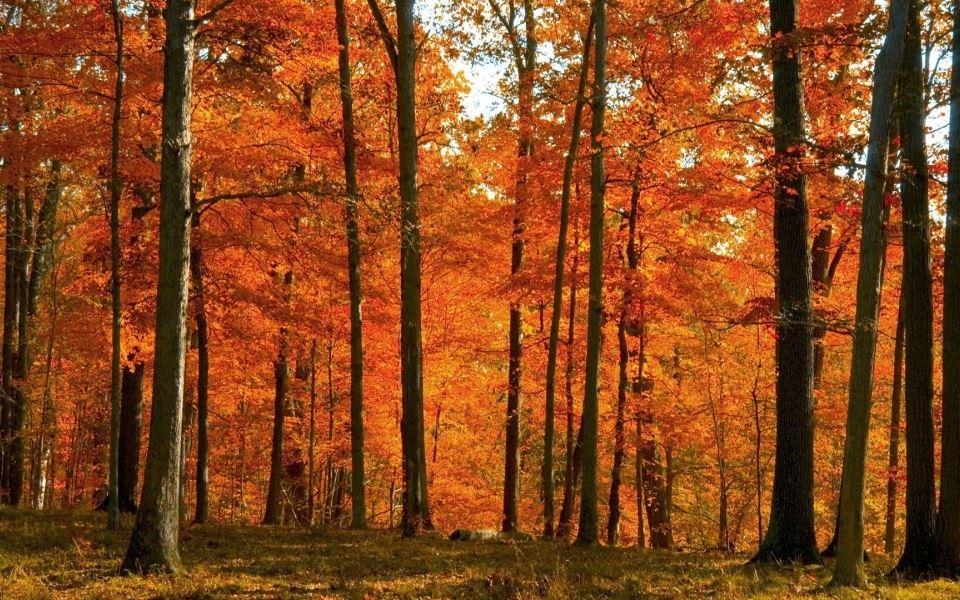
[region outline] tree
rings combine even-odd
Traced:
[[[584,38],[574,110],[570,125],[571,135],[564,162],[554,284],[546,370],[545,399],[544,457],[542,469],[544,516],[544,539],[554,538],[554,498],[555,494],[553,456],[554,452],[555,424],[556,370],[563,297],[564,275],[566,264],[567,244],[573,175],[581,134],[583,113],[587,101],[586,89],[589,72],[594,20],[592,11]],[[568,448],[566,479],[572,479],[572,448]],[[572,407],[568,411],[568,447],[572,441]],[[572,493],[573,481],[568,487],[565,483],[565,500]],[[571,284],[571,307],[575,307],[575,287]],[[575,311],[571,308],[570,325],[572,330]],[[568,344],[572,344],[572,332],[568,337]]]
[[[603,303],[603,250],[605,202],[604,147],[604,118],[606,106],[606,53],[607,41],[605,0],[593,0],[595,27],[594,73],[591,99],[591,178],[590,249],[589,290],[585,384],[582,421],[583,441],[581,503],[577,543],[587,545],[597,544],[598,540],[598,493],[597,488],[598,450],[599,373]]]
[[[343,155],[345,179],[345,211],[350,297],[350,321],[351,383],[350,392],[352,480],[351,484],[352,506],[351,528],[362,528],[366,527],[363,409],[363,353],[361,308],[362,300],[360,259],[361,253],[359,230],[357,218],[357,200],[359,195],[357,181],[356,148],[351,87],[350,40],[346,19],[345,0],[335,0],[337,35],[340,48],[338,58],[343,127]]]
[[[899,90],[899,103],[902,145],[902,169],[900,183],[903,212],[904,267],[903,272],[905,339],[905,396],[907,473],[906,494],[906,526],[904,551],[894,571],[909,577],[922,577],[930,572],[934,561],[935,527],[934,430],[933,423],[933,309],[929,227],[928,178],[925,137],[925,108],[924,73],[919,2],[911,0],[903,54],[902,78]]]
[[[144,484],[136,522],[121,570],[126,573],[175,572],[181,569],[178,541],[180,446],[185,365],[188,290],[191,160],[191,111],[195,34],[196,24],[192,0],[168,0],[165,16],[166,24],[160,194],[159,276],[157,286],[157,305],[153,386],[153,404]]]
[[[937,570],[942,575],[955,578],[960,576],[960,4],[953,4],[952,68],[950,83],[950,118],[948,148],[948,178],[944,251],[942,380],[942,412],[940,497],[936,528]]]
[[[797,6],[795,0],[770,0],[771,33],[773,37],[774,165],[776,177],[774,196],[774,233],[777,274],[776,291],[778,307],[776,349],[777,377],[777,435],[774,480],[768,529],[754,562],[796,561],[806,564],[821,562],[816,546],[813,504],[813,348],[811,334],[811,260],[808,239],[808,214],[806,192],[806,178],[803,165],[805,133],[799,38],[796,32]]]
[[[416,79],[415,68],[417,53],[414,22],[414,0],[396,0],[397,34],[393,38],[376,0],[368,0],[394,69],[397,98],[396,106],[399,155],[399,184],[401,203],[400,235],[401,243],[401,360],[402,416],[401,427],[404,483],[403,536],[412,537],[433,526],[430,518],[424,441],[421,297],[420,223],[417,178]]]
[[[190,273],[194,304],[197,342],[197,435],[196,486],[196,501],[194,523],[201,524],[207,522],[209,510],[209,380],[209,337],[203,279],[204,265],[200,233],[200,213],[195,213],[191,225],[194,230],[190,258]]]
[[[833,580],[834,585],[860,585],[863,581],[863,520],[866,453],[876,347],[877,324],[884,265],[884,191],[889,163],[888,151],[899,67],[902,59],[907,25],[907,0],[893,0],[890,5],[886,37],[874,67],[874,88],[870,116],[869,142],[861,219],[861,243],[857,282],[856,313],[841,487],[838,548]]]

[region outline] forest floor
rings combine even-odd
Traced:
[[[580,548],[542,542],[450,541],[438,535],[402,541],[395,532],[276,528],[218,525],[190,526],[182,530],[181,553],[186,571],[180,576],[122,577],[115,575],[129,535],[106,532],[103,513],[73,512],[40,512],[0,509],[0,598],[12,600],[42,598],[158,598],[450,598],[787,598],[810,595],[843,598],[960,598],[960,584],[943,582],[916,584],[886,580],[881,575],[891,564],[883,558],[868,563],[874,586],[860,592],[827,589],[828,568],[785,568],[745,566],[745,556],[704,553],[643,551],[632,548]]]

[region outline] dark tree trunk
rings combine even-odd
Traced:
[[[283,465],[284,430],[284,422],[287,386],[288,382],[288,366],[286,354],[287,334],[285,327],[281,332],[280,351],[277,358],[274,362],[274,378],[275,386],[274,409],[274,420],[271,451],[271,464],[267,498],[264,517],[262,523],[266,525],[279,525],[282,521],[282,504],[284,463]]]
[[[153,400],[145,478],[137,520],[121,570],[130,573],[148,573],[158,571],[179,571],[181,567],[178,544],[178,488],[183,395],[185,378],[186,318],[188,296],[191,146],[191,109],[194,44],[193,2],[189,0],[168,0],[165,16],[166,28],[162,130],[161,187],[159,250],[159,267],[153,383]]]
[[[894,352],[893,375],[889,435],[885,519],[884,552],[891,555],[895,550],[897,511],[898,477],[900,470],[900,449],[902,401],[902,387],[904,336],[905,327],[903,319],[902,302],[898,302],[898,313]]]
[[[580,238],[574,223],[574,239],[570,281],[567,336],[566,343],[565,385],[566,417],[565,468],[563,495],[560,514],[555,534],[559,539],[567,539],[571,532],[571,523],[575,502],[580,469],[580,450],[582,446],[582,427],[578,428],[577,437],[573,438],[575,425],[573,380],[574,364],[574,349],[577,297],[577,281],[579,257],[578,247]]]
[[[925,139],[925,113],[924,74],[919,6],[918,0],[911,0],[903,57],[900,110],[902,147],[901,193],[903,212],[904,267],[903,272],[903,304],[905,329],[905,388],[907,469],[905,546],[895,571],[905,576],[922,577],[931,571],[935,557],[935,494],[933,404],[933,311],[929,227],[928,178]]]
[[[595,22],[594,74],[591,104],[592,113],[591,130],[591,197],[589,290],[585,384],[582,422],[583,434],[583,457],[580,513],[577,543],[584,545],[595,545],[599,540],[598,487],[599,366],[601,354],[603,310],[603,253],[605,197],[604,150],[604,120],[606,104],[606,0],[593,0],[593,11]]]
[[[195,318],[197,333],[197,451],[196,474],[196,502],[194,522],[198,524],[205,523],[208,518],[209,476],[208,478],[209,436],[208,430],[209,422],[209,349],[208,330],[203,276],[204,266],[200,234],[200,218],[198,214],[194,216],[193,226],[196,230],[190,263],[191,275],[195,305]]]
[[[607,530],[607,545],[615,545],[619,540],[619,523],[621,515],[620,494],[622,468],[625,458],[625,419],[628,390],[630,383],[628,370],[629,360],[629,350],[627,336],[627,329],[633,303],[633,291],[638,263],[638,256],[635,238],[638,212],[639,194],[639,182],[635,181],[632,189],[629,212],[626,224],[628,232],[627,246],[625,252],[625,266],[624,287],[618,324],[619,375],[614,434],[614,452],[611,476]]]
[[[948,157],[948,184],[946,206],[944,273],[942,374],[943,379],[942,434],[942,455],[939,510],[937,517],[937,569],[940,574],[955,578],[960,576],[960,229],[960,139],[960,3],[953,6],[952,68],[950,88],[950,119]]]
[[[565,159],[562,184],[558,239],[556,252],[555,275],[546,371],[544,453],[542,470],[544,514],[544,539],[554,538],[554,506],[555,502],[554,461],[556,373],[566,260],[568,231],[573,173],[581,135],[582,118],[587,99],[586,94],[594,22],[592,12],[583,41],[583,47],[578,84],[573,116],[571,120],[571,136]],[[567,416],[568,429],[567,434],[567,461],[569,465],[572,452],[572,407]],[[574,321],[571,314],[571,326]]]
[[[112,348],[111,357],[109,474],[108,479],[108,528],[115,531],[120,529],[119,458],[121,396],[121,332],[122,322],[120,244],[119,230],[120,226],[120,205],[122,194],[122,184],[119,165],[120,155],[124,72],[123,67],[124,52],[122,11],[118,0],[112,0],[111,9],[116,47],[115,60],[116,66],[111,136],[110,192],[111,286],[111,328]]]
[[[518,148],[511,253],[510,281],[516,281],[523,266],[525,243],[525,213],[530,194],[529,178],[534,149],[533,140],[533,108],[536,65],[535,16],[531,0],[523,0],[524,37],[520,34],[514,22],[502,19],[507,29],[506,33],[513,48],[518,81]],[[502,531],[508,533],[516,531],[518,527],[521,387],[523,345],[522,332],[522,308],[518,300],[511,300],[509,311],[509,344],[507,405],[506,410],[505,465]]]
[[[144,364],[138,361],[132,366],[124,366],[121,376],[121,393],[120,426],[118,449],[119,473],[118,483],[120,512],[135,513],[137,509],[136,496],[138,480],[141,438],[143,391]]]
[[[797,561],[803,563],[819,563],[821,559],[816,546],[813,504],[813,347],[811,337],[811,258],[808,240],[808,216],[805,175],[802,164],[805,144],[805,131],[800,59],[800,41],[796,33],[797,8],[795,0],[770,0],[773,70],[774,130],[776,181],[774,193],[774,231],[777,274],[776,285],[778,309],[776,345],[777,379],[776,409],[777,421],[776,447],[771,512],[766,535],[753,562]]]
[[[343,125],[345,187],[345,214],[348,260],[350,300],[350,330],[351,386],[350,390],[351,464],[352,468],[351,485],[352,507],[351,528],[366,528],[363,405],[363,355],[362,332],[361,248],[357,214],[357,201],[359,194],[357,180],[356,152],[351,85],[351,71],[349,49],[350,41],[346,18],[345,0],[336,0],[336,19],[338,40],[340,47],[338,59]]]

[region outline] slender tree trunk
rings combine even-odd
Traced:
[[[157,571],[179,572],[181,566],[178,544],[178,487],[182,409],[185,373],[186,317],[188,298],[190,187],[191,155],[191,108],[195,26],[192,0],[168,0],[165,16],[166,28],[162,130],[161,188],[158,285],[151,426],[144,485],[136,523],[121,571],[129,573],[147,573]]]
[[[274,420],[271,453],[271,464],[265,513],[262,523],[266,525],[278,525],[282,522],[283,466],[284,429],[286,396],[288,382],[287,343],[287,333],[286,328],[281,328],[280,339],[280,350],[274,364],[275,395],[274,400]]]
[[[137,488],[141,440],[144,364],[137,360],[132,367],[126,365],[121,372],[121,392],[120,433],[118,447],[119,475],[118,482],[118,490],[121,512],[132,513],[137,512],[136,493]],[[136,360],[135,355],[129,355],[130,360]]]
[[[644,515],[646,503],[644,480],[645,467],[643,457],[643,403],[645,395],[646,329],[645,300],[641,286],[639,299],[640,309],[640,320],[639,347],[637,358],[637,373],[634,382],[634,392],[636,397],[635,416],[635,478],[637,521],[637,539],[638,547],[646,548],[646,534],[644,526]]]
[[[564,273],[566,265],[567,242],[573,175],[581,134],[583,113],[587,101],[586,90],[589,71],[594,21],[592,11],[586,32],[583,38],[583,47],[574,112],[571,121],[571,136],[565,159],[562,184],[558,239],[556,253],[555,276],[546,370],[544,456],[542,475],[544,490],[544,539],[554,538],[554,516],[555,491],[553,462],[554,446],[556,372],[560,325],[563,301]],[[569,475],[572,450],[572,407],[567,413],[567,474]],[[571,314],[570,324],[572,331],[573,318]],[[572,288],[571,295],[576,294]]]
[[[357,200],[359,196],[357,181],[356,153],[351,86],[351,71],[349,49],[350,41],[346,18],[345,0],[336,0],[336,21],[339,46],[339,79],[342,109],[344,150],[344,165],[346,189],[345,200],[345,213],[348,260],[350,300],[350,326],[351,382],[350,396],[352,481],[351,486],[352,507],[351,528],[366,528],[363,407],[363,370],[361,265],[361,251],[359,230],[357,218]]]
[[[315,337],[311,344],[310,365],[311,369],[310,378],[310,412],[309,435],[308,476],[308,524],[313,525],[315,516],[316,474],[315,458],[316,436],[316,402],[317,396],[316,375],[317,342]]]
[[[196,230],[190,263],[191,275],[196,306],[195,317],[197,332],[197,449],[196,476],[196,502],[194,522],[203,525],[208,519],[209,478],[208,473],[209,443],[208,423],[209,377],[209,350],[208,329],[203,277],[204,265],[200,234],[200,215],[194,215],[193,226]]]
[[[948,184],[946,206],[944,273],[942,375],[943,384],[941,472],[939,509],[937,517],[937,569],[940,574],[955,578],[960,576],[960,4],[954,3],[953,12],[952,67],[950,89],[950,121],[948,155]]]
[[[885,235],[883,230],[884,212],[883,198],[889,160],[888,155],[895,90],[903,51],[907,17],[907,0],[891,0],[886,38],[874,68],[874,89],[871,110],[867,164],[863,196],[860,257],[858,272],[856,314],[841,488],[840,513],[840,531],[833,583],[837,585],[859,585],[864,582],[863,563],[863,520],[866,454],[876,346],[877,325],[884,264]]]
[[[571,523],[575,502],[580,469],[580,450],[582,446],[582,427],[578,428],[577,437],[573,438],[575,426],[573,379],[574,363],[574,350],[577,296],[577,283],[579,256],[579,231],[574,223],[574,238],[570,282],[568,317],[568,326],[566,344],[565,386],[566,416],[565,473],[562,503],[555,536],[561,539],[567,539],[571,532]]]
[[[911,0],[903,57],[900,111],[903,172],[901,178],[901,194],[903,210],[904,267],[903,272],[905,339],[905,386],[907,466],[905,543],[903,553],[895,569],[899,574],[911,577],[923,577],[931,571],[935,558],[935,493],[933,403],[933,311],[929,229],[928,176],[925,140],[925,109],[924,76],[919,4],[917,0]]]
[[[640,191],[638,183],[635,179],[631,195],[627,222],[628,236],[625,258],[626,268],[623,295],[618,323],[618,338],[619,360],[618,392],[615,419],[613,466],[611,472],[611,478],[607,532],[607,545],[616,545],[619,537],[619,523],[621,515],[620,498],[621,476],[622,468],[625,458],[625,418],[628,389],[630,382],[628,371],[629,359],[629,350],[627,336],[627,330],[633,304],[633,292],[638,264],[638,256],[635,239]]]
[[[515,64],[518,80],[518,146],[514,212],[511,249],[511,281],[516,282],[523,265],[525,245],[525,213],[530,194],[529,179],[534,148],[533,139],[533,108],[536,71],[536,55],[535,20],[532,0],[524,0],[523,5],[525,35],[522,39],[513,22],[507,23],[507,34],[514,48],[522,48],[522,53],[515,49]],[[518,300],[511,300],[509,311],[509,348],[505,448],[505,467],[502,532],[514,532],[518,527],[519,472],[520,462],[520,425],[522,358],[523,351],[522,308]]]
[[[122,194],[122,185],[119,165],[120,155],[124,68],[123,57],[124,52],[122,15],[119,0],[112,0],[111,9],[116,46],[115,60],[116,66],[111,140],[110,223],[111,255],[111,336],[112,340],[110,402],[111,411],[110,432],[108,499],[108,528],[117,532],[120,527],[119,466],[120,411],[121,331],[122,323],[119,207]]]
[[[902,405],[902,390],[903,356],[905,324],[903,320],[902,303],[898,303],[898,313],[894,353],[892,392],[891,405],[891,415],[889,435],[886,507],[885,521],[884,552],[891,555],[895,550],[897,513],[897,496],[898,480],[900,469],[900,436]],[[903,292],[901,287],[901,298]]]
[[[773,67],[774,133],[776,180],[774,195],[774,232],[777,275],[776,288],[778,307],[776,346],[777,372],[777,433],[771,513],[765,538],[753,562],[794,561],[817,564],[821,562],[815,539],[813,480],[813,348],[811,336],[811,258],[808,240],[808,214],[806,192],[806,176],[803,170],[805,133],[800,56],[800,40],[796,33],[797,8],[795,0],[770,0]]]
[[[602,342],[603,282],[604,195],[605,189],[604,158],[604,120],[606,104],[606,0],[593,0],[595,27],[594,75],[591,105],[592,111],[591,134],[591,193],[589,293],[585,385],[582,426],[584,432],[581,501],[577,543],[585,545],[596,545],[599,535],[598,494],[597,489],[598,455],[599,369]]]

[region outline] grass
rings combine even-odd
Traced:
[[[868,564],[874,585],[863,591],[827,589],[830,571],[823,568],[784,568],[744,566],[745,556],[707,553],[641,551],[633,548],[579,548],[541,542],[451,542],[438,535],[414,540],[401,540],[395,532],[275,528],[226,525],[191,526],[182,530],[181,553],[186,571],[178,576],[122,577],[115,575],[129,534],[107,533],[103,514],[82,512],[38,512],[0,508],[0,599],[80,598],[426,598],[746,598],[782,599],[804,595],[844,598],[960,598],[960,584],[941,582],[914,584],[885,580],[880,576],[891,564],[882,558]]]

